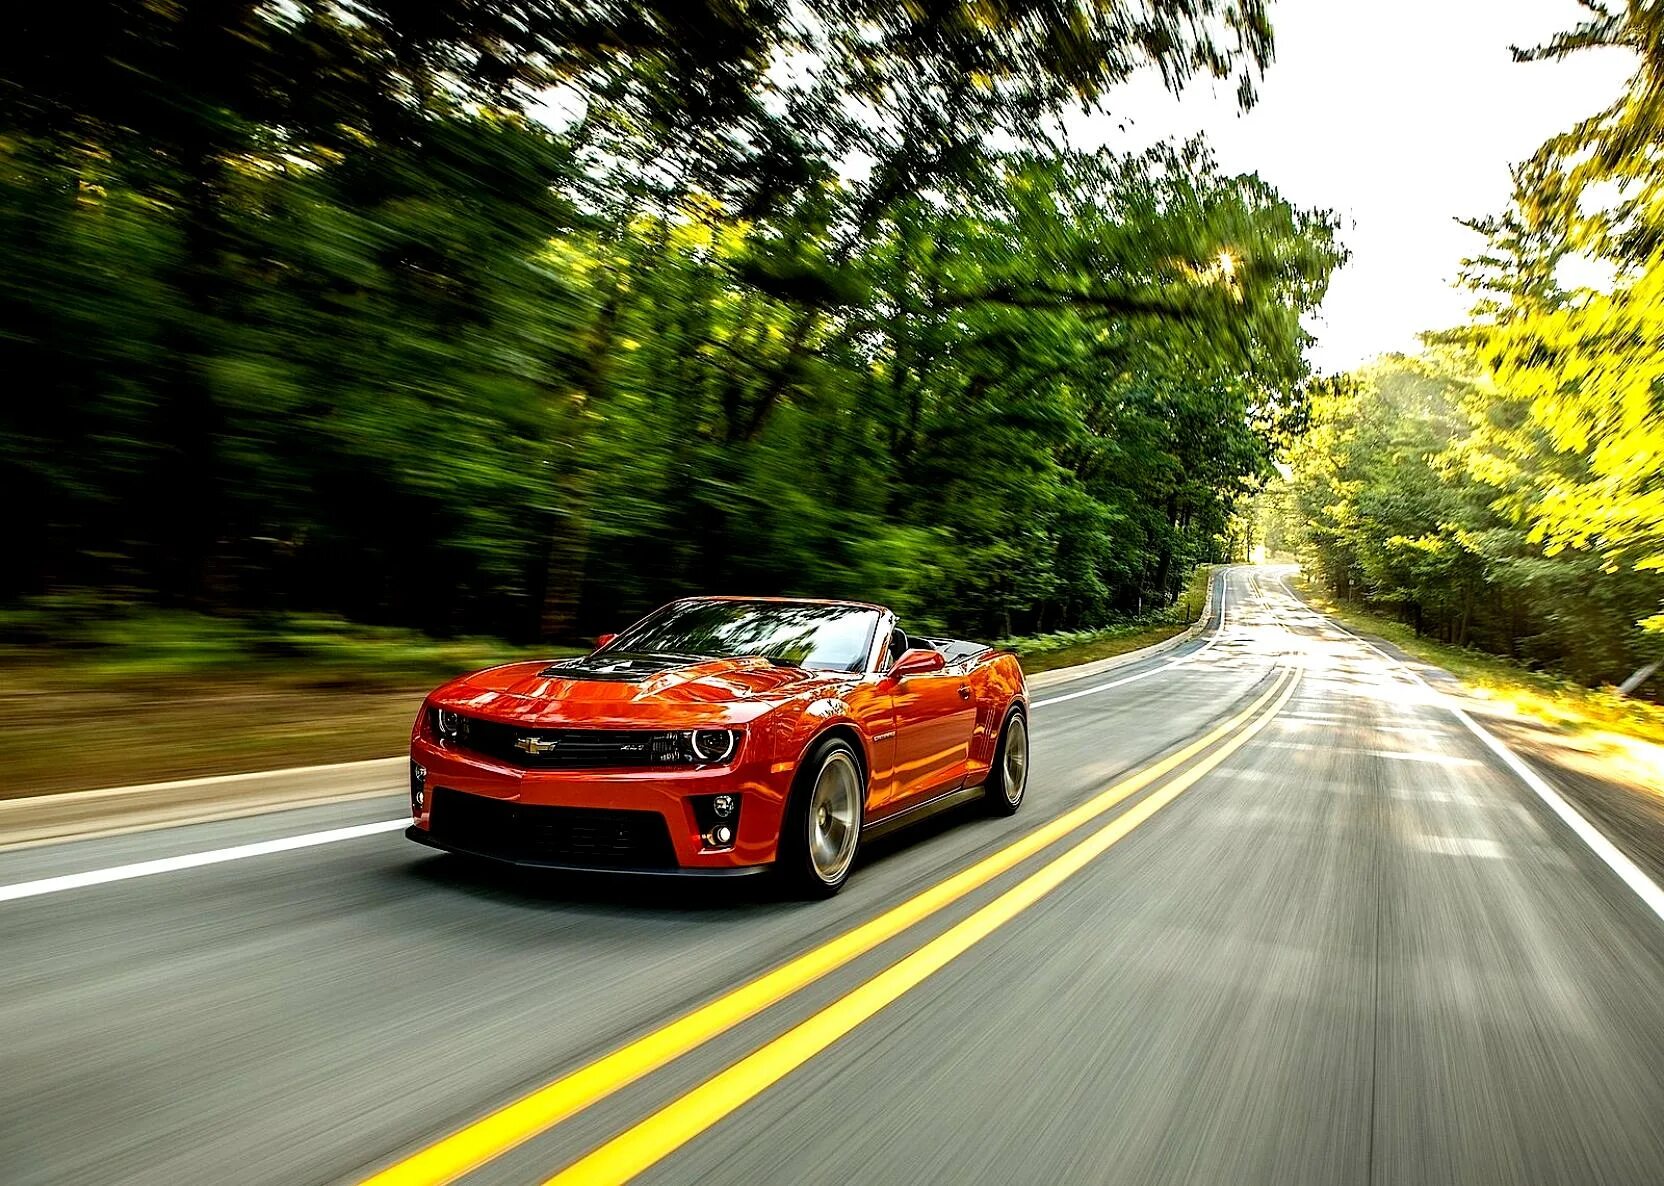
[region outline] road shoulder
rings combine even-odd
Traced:
[[[1664,748],[1642,738],[1602,730],[1576,731],[1532,718],[1486,696],[1479,695],[1455,674],[1375,634],[1345,625],[1341,626],[1411,670],[1464,711],[1516,753],[1656,884],[1664,885]],[[1312,605],[1299,589],[1289,589],[1310,610],[1332,621],[1337,620]]]

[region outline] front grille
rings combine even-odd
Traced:
[[[460,744],[468,749],[517,766],[536,769],[592,769],[641,767],[665,765],[666,735],[661,731],[610,729],[532,729],[470,717]],[[528,752],[520,743],[527,738],[534,742],[535,753]]]
[[[644,869],[676,867],[676,856],[664,818],[655,812],[526,805],[440,788],[434,790],[429,834],[442,844],[504,859],[577,866]]]

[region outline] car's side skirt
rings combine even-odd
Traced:
[[[981,797],[985,792],[984,783],[978,783],[948,791],[918,803],[907,806],[892,814],[865,824],[862,830],[862,840],[877,839],[897,829],[916,823],[966,802]]]

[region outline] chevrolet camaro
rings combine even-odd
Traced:
[[[426,697],[411,740],[411,839],[439,849],[523,866],[722,876],[774,870],[805,895],[831,895],[846,881],[863,840],[977,796],[997,815],[1018,811],[1026,788],[1029,760],[1025,679],[1015,656],[977,643],[909,636],[883,606],[843,601],[702,597],[673,601],[579,658],[507,664],[452,680]]]

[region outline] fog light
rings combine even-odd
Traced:
[[[739,820],[743,805],[741,795],[727,792],[710,795],[692,796],[690,801],[698,834],[707,849],[730,849],[736,844]]]
[[[425,782],[427,775],[426,769],[413,760],[410,769],[411,802],[414,814],[420,814],[425,805]]]

